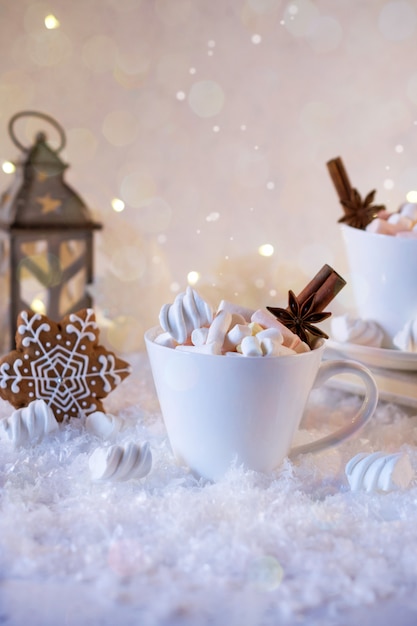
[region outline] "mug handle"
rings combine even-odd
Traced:
[[[359,362],[342,360],[324,361],[320,367],[313,386],[315,388],[322,386],[328,379],[336,375],[349,373],[358,376],[364,384],[365,390],[365,396],[362,404],[358,411],[346,426],[339,429],[335,432],[313,442],[296,447],[291,450],[289,454],[289,458],[293,458],[301,454],[318,452],[326,448],[332,447],[337,445],[351,436],[364,426],[374,413],[378,400],[378,389],[375,381],[369,369]]]

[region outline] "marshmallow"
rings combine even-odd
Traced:
[[[389,223],[386,219],[374,218],[366,227],[366,231],[372,233],[379,234],[394,235],[397,231],[396,225]]]
[[[248,324],[235,324],[229,331],[226,336],[224,344],[223,349],[227,352],[235,350],[237,345],[241,343],[244,337],[251,336],[252,334],[251,329]]]
[[[394,213],[388,218],[387,222],[392,225],[396,228],[397,232],[402,231],[410,231],[413,225],[413,221],[408,217],[399,213]]]
[[[197,346],[184,344],[185,345],[178,345],[175,349],[180,351],[187,352],[197,353],[209,355],[222,355],[221,345],[217,343],[211,343]]]
[[[238,347],[238,351],[244,356],[248,357],[259,356],[263,356],[262,349],[258,340],[256,336],[249,336],[243,338],[242,343]]]
[[[219,344],[222,348],[226,335],[230,328],[232,323],[232,314],[229,312],[224,310],[216,314],[209,328],[206,343],[214,343]]]
[[[224,310],[229,312],[233,314],[237,314],[243,317],[246,322],[249,322],[254,311],[254,310],[235,304],[225,300],[221,300],[218,308],[217,313]]]
[[[202,328],[194,329],[192,332],[191,337],[191,341],[194,346],[199,346],[204,345],[207,341],[208,331],[209,331],[208,327],[204,327]]]
[[[245,337],[237,348],[237,349],[242,355],[247,357],[254,356],[282,356],[290,354],[295,354],[294,350],[282,344],[282,334],[276,329],[267,329],[256,334],[256,335]]]
[[[401,206],[400,209],[400,214],[407,217],[413,222],[417,222],[417,203],[413,203],[409,202],[411,203],[406,203]]]
[[[173,348],[176,346],[176,343],[172,337],[168,332],[166,332],[159,334],[155,339],[155,343],[166,347]]]
[[[290,330],[283,324],[270,312],[266,309],[259,309],[251,316],[251,321],[259,324],[264,328],[276,328],[281,331],[283,338],[283,345],[295,349],[296,347],[301,341],[300,337]]]

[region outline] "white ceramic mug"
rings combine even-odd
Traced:
[[[161,330],[156,327],[145,332],[145,340],[159,402],[172,449],[176,457],[198,475],[213,480],[221,478],[234,462],[252,470],[268,473],[275,469],[289,452],[294,435],[299,426],[311,389],[315,386],[321,386],[329,377],[343,373],[357,374],[365,386],[365,397],[359,410],[346,426],[319,440],[292,450],[291,455],[317,451],[339,443],[360,429],[374,412],[378,398],[377,386],[369,370],[359,363],[340,360],[321,363],[325,344],[309,352],[294,355],[273,357],[253,357],[209,355],[177,350],[155,343],[154,339]]]
[[[393,348],[392,338],[410,321],[417,318],[417,239],[407,238],[374,233],[344,225],[341,227],[349,268],[348,282],[352,287],[357,316],[365,320],[375,320],[384,331],[384,340],[383,347]]]

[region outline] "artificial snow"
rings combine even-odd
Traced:
[[[83,626],[294,626],[413,625],[417,623],[417,485],[415,477],[407,489],[384,493],[351,492],[344,470],[347,461],[356,454],[380,450],[406,453],[415,472],[417,465],[417,418],[411,410],[380,402],[374,417],[362,431],[343,445],[319,454],[300,457],[293,463],[287,460],[270,476],[234,468],[216,484],[197,479],[174,459],[167,439],[145,354],[129,355],[134,371],[105,401],[106,411],[125,422],[111,444],[149,443],[153,459],[152,470],[143,478],[122,482],[92,481],[88,461],[95,450],[110,445],[76,419],[46,436],[39,444],[15,449],[7,438],[0,439],[0,624],[7,626],[55,626],[59,624]],[[298,440],[320,436],[345,423],[361,403],[360,398],[328,388],[313,392]],[[8,417],[14,409],[5,402],[0,402],[0,417]]]

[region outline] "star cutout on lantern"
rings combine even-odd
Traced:
[[[47,181],[48,176],[47,172],[40,170],[39,170],[36,175],[38,182],[44,182],[46,179]]]
[[[44,400],[51,409],[59,422],[75,417],[82,417],[96,411],[103,411],[102,400],[131,372],[129,364],[98,344],[99,331],[92,308],[67,315],[59,324],[31,310],[21,312],[17,319],[16,349],[0,359],[0,397],[9,402],[16,408],[22,408],[37,399]]]
[[[55,199],[51,197],[49,193],[44,196],[36,198],[37,203],[41,204],[41,214],[45,214],[53,212],[61,206],[61,200]]]

